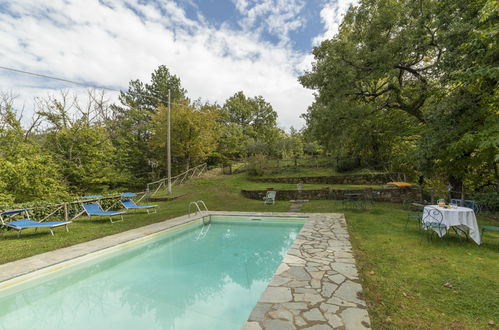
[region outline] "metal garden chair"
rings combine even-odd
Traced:
[[[405,229],[407,229],[409,222],[415,222],[418,229],[419,231],[421,228],[421,224],[423,219],[424,205],[417,203],[412,202],[405,200],[403,203],[404,209],[407,213],[407,215],[405,225]]]
[[[473,210],[477,215],[481,210],[481,208],[479,204],[474,200],[464,200],[464,204],[461,203],[461,199],[452,199],[450,200],[450,204],[451,204],[459,206],[462,206],[473,209]]]
[[[422,222],[422,226],[428,233],[428,241],[431,241],[434,234],[437,233],[440,238],[443,238],[447,230],[446,225],[442,223],[443,221],[443,213],[436,208],[432,207],[425,207]]]
[[[482,241],[483,243],[483,238],[485,230],[486,231],[490,231],[499,232],[499,228],[498,226],[486,225],[481,225],[483,226],[479,226],[481,230],[481,235]]]
[[[276,192],[277,191],[270,190],[268,192],[267,190],[266,196],[263,198],[264,204],[275,204]]]
[[[366,202],[362,193],[345,193],[342,202],[343,208],[365,208],[366,204]]]

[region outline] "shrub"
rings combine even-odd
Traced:
[[[336,171],[342,173],[340,172],[345,172],[352,171],[359,168],[360,167],[360,163],[358,159],[348,158],[344,159],[339,159],[336,165]]]
[[[250,157],[248,161],[248,165],[247,166],[249,175],[256,176],[261,176],[267,173],[268,167],[268,162],[269,162],[265,156],[260,154],[257,154],[257,155]]]
[[[482,210],[485,210],[493,212],[498,212],[499,210],[499,192],[497,189],[490,187],[490,188],[482,190],[481,192],[478,192],[473,195],[474,200],[479,204]]]

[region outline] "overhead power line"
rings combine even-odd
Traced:
[[[121,90],[115,89],[108,87],[93,85],[86,83],[79,82],[63,78],[56,77],[43,74],[36,73],[17,69],[8,67],[0,66],[0,69],[11,71],[15,72],[34,76],[54,80],[70,83],[85,87],[90,87],[92,88],[108,90],[117,92],[121,92]]]
[[[33,76],[43,78],[69,83],[77,85],[88,88],[92,88],[106,90],[116,92],[124,92],[118,89],[86,83],[76,81],[47,75],[18,69],[4,66],[0,66],[0,69]],[[136,93],[132,93],[132,94],[149,98],[165,103],[165,101],[157,97],[140,93]],[[176,103],[170,103],[176,105],[183,105]]]

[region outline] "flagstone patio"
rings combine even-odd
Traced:
[[[370,329],[370,321],[362,294],[362,289],[358,276],[344,216],[340,214],[309,214],[310,218],[305,224],[296,240],[274,275],[268,287],[261,296],[259,301],[253,310],[243,330],[276,329]]]

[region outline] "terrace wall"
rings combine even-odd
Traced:
[[[296,184],[300,183],[307,184],[376,184],[383,184],[390,181],[392,181],[398,176],[395,174],[362,174],[360,175],[348,175],[326,176],[304,177],[291,177],[269,178],[264,178],[253,179],[251,180],[259,182],[278,183],[283,183]]]
[[[373,189],[372,188],[349,190],[343,190],[326,188],[313,190],[302,190],[301,192],[297,190],[276,190],[276,200],[341,200],[345,199],[345,194],[352,193],[362,193],[365,199],[381,202],[393,202],[400,203],[405,200],[418,201],[422,200],[421,190],[418,188],[393,188],[389,188]],[[241,193],[247,198],[258,200],[263,200],[266,194],[266,190],[241,190]]]

